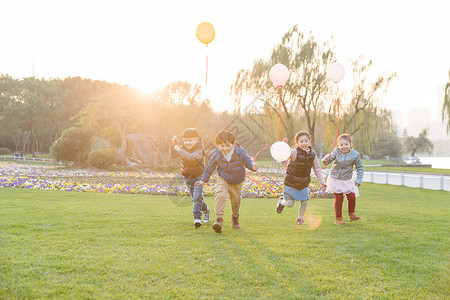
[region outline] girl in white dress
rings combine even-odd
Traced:
[[[338,139],[338,148],[334,149],[331,154],[327,154],[323,159],[323,163],[326,164],[335,161],[331,169],[326,183],[327,187],[326,191],[334,193],[335,199],[335,224],[340,225],[345,225],[342,219],[342,206],[345,193],[348,201],[348,207],[349,221],[356,221],[362,219],[355,214],[356,199],[359,195],[358,185],[359,187],[362,181],[364,170],[362,162],[359,153],[352,149],[352,139],[350,135],[346,134],[341,134]],[[356,166],[357,172],[357,176],[355,181],[352,180],[353,170],[353,166]]]

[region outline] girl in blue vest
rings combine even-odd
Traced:
[[[296,146],[291,151],[290,161],[287,167],[284,183],[283,196],[280,198],[275,210],[280,214],[285,206],[291,207],[294,205],[294,201],[300,201],[300,205],[297,220],[297,225],[304,225],[304,217],[307,207],[307,202],[309,199],[309,188],[311,168],[313,168],[315,174],[322,187],[326,187],[319,161],[314,150],[311,149],[311,137],[309,133],[305,131],[300,131],[295,135]]]
[[[327,178],[327,192],[331,192],[334,193],[335,199],[335,225],[345,225],[342,216],[342,207],[345,193],[348,201],[348,209],[349,221],[356,221],[362,219],[355,214],[356,199],[359,195],[358,185],[359,187],[362,181],[364,170],[362,162],[359,153],[352,149],[352,139],[350,135],[346,134],[343,134],[338,137],[338,147],[333,150],[331,154],[327,154],[323,159],[323,163],[327,164],[334,161],[334,163]],[[356,166],[357,174],[355,181],[352,180],[353,172],[353,166]]]

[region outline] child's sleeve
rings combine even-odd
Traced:
[[[297,151],[296,148],[292,148],[294,149],[291,149],[291,154],[290,158],[292,161],[296,160],[297,155]]]
[[[356,159],[355,164],[357,171],[357,177],[355,181],[355,183],[357,183],[361,185],[363,177],[364,172],[364,168],[362,162],[359,153]]]
[[[201,178],[201,182],[202,181],[206,183],[208,182],[212,174],[216,168],[218,164],[217,152],[215,151],[213,151],[212,155],[209,161]]]
[[[326,184],[324,178],[323,179],[322,169],[321,167],[318,159],[316,155],[313,161],[313,169],[316,176],[320,184],[324,185]]]
[[[184,158],[188,160],[201,160],[203,157],[203,149],[198,149],[195,151],[191,153],[181,149],[179,152],[179,155]]]
[[[175,158],[180,156],[179,152],[175,151],[174,148],[175,144],[171,143],[170,144],[170,156],[171,158]]]
[[[254,162],[254,161],[252,157],[250,157],[244,149],[242,149],[241,158],[245,167],[250,170],[254,170],[252,169]]]
[[[335,160],[336,158],[337,148],[335,148],[331,153],[329,157],[327,158],[329,159],[322,159],[322,162],[325,164],[329,164]]]

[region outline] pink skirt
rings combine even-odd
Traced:
[[[359,189],[351,179],[347,180],[341,180],[331,177],[333,176],[328,176],[326,184],[327,184],[327,186],[326,191],[332,193],[343,193],[345,194],[354,193],[356,197],[359,197]]]

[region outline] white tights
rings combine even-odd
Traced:
[[[300,204],[298,217],[299,219],[303,219],[307,209],[307,204],[308,200],[303,200],[305,201],[300,201],[301,204]],[[288,207],[292,207],[294,205],[295,201],[293,200],[287,200],[283,199],[279,202],[284,206]]]

